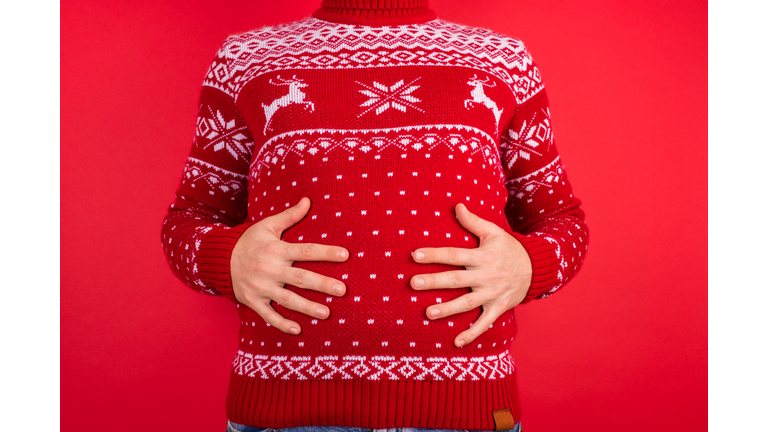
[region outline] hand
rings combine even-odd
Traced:
[[[473,291],[448,302],[429,306],[426,312],[429,319],[437,319],[468,311],[482,305],[483,311],[477,321],[455,338],[454,344],[460,347],[473,341],[488,329],[501,314],[517,305],[525,298],[532,281],[532,264],[528,253],[519,241],[498,226],[470,212],[465,205],[460,203],[456,207],[456,213],[460,224],[478,237],[480,241],[479,248],[471,249],[450,247],[436,248],[420,248],[414,251],[413,258],[418,263],[441,263],[458,266],[464,266],[466,270],[460,270],[412,276],[410,286],[417,290],[470,287]]]
[[[307,299],[283,287],[287,283],[299,287],[338,296],[343,296],[346,290],[344,282],[303,269],[292,267],[294,261],[326,261],[343,262],[350,256],[346,248],[313,243],[293,244],[281,240],[282,232],[304,218],[310,207],[309,199],[302,198],[297,205],[279,213],[265,218],[247,229],[238,240],[232,252],[230,267],[234,295],[239,302],[251,308],[268,323],[281,331],[291,334],[298,334],[302,331],[299,324],[280,315],[270,304],[273,300],[283,306],[316,318],[324,319],[330,316],[330,310],[325,306]]]

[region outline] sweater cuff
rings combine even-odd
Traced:
[[[232,227],[215,226],[207,233],[203,235],[199,249],[198,262],[198,274],[205,286],[214,288],[225,297],[236,302],[238,302],[233,292],[231,277],[231,254],[237,242],[244,231],[254,224],[250,222]]]
[[[521,304],[528,302],[547,292],[557,285],[558,281],[558,273],[560,269],[559,260],[555,246],[548,241],[541,237],[535,236],[526,236],[513,231],[512,235],[524,246],[530,258],[532,265],[532,282],[527,294]]]

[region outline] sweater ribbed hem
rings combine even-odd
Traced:
[[[558,281],[559,261],[555,246],[548,241],[541,237],[535,236],[525,236],[515,232],[511,234],[521,243],[528,253],[532,264],[532,282],[527,294],[521,304],[528,302],[547,292],[557,285]]]
[[[325,426],[346,426],[370,428],[411,427],[416,428],[494,430],[493,410],[509,408],[516,422],[520,420],[515,372],[499,379],[425,381],[407,380],[388,380],[378,381],[362,379],[334,380],[296,380],[252,378],[232,372],[227,398],[226,413],[231,421],[256,427],[281,428],[310,425]]]
[[[255,223],[249,222],[230,228],[216,226],[203,236],[199,249],[198,264],[198,270],[200,278],[205,285],[213,288],[230,300],[237,301],[234,295],[232,286],[230,268],[231,255],[235,245],[242,234],[246,230]]]

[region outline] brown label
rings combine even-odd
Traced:
[[[494,430],[508,430],[513,428],[515,424],[514,418],[508,407],[503,409],[492,410],[494,420],[495,428]]]

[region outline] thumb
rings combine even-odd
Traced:
[[[462,202],[456,205],[456,214],[460,224],[474,234],[482,241],[492,235],[497,226],[491,222],[481,218],[470,211]]]
[[[281,238],[282,232],[302,220],[306,215],[311,206],[309,198],[303,196],[296,205],[285,210],[264,220],[269,220],[267,228],[269,229],[275,234],[277,238]]]

